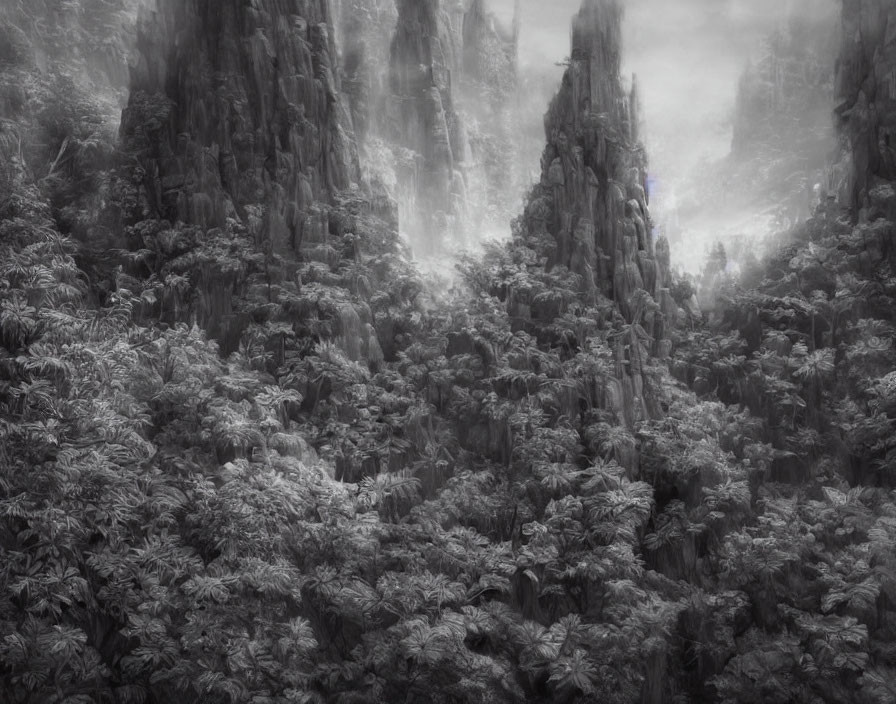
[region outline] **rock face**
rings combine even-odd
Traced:
[[[352,136],[351,119],[341,100],[328,0],[160,0],[158,10],[144,17],[139,34],[140,61],[132,74],[132,97],[121,122],[124,142],[142,146],[138,157],[145,172],[144,187],[146,215],[208,228],[222,226],[231,218],[243,223],[257,240],[282,253],[297,250],[304,239],[319,238],[328,228],[328,202],[358,179],[359,169]],[[166,100],[167,108],[148,120],[145,103]]]
[[[843,42],[838,66],[837,89],[842,102],[837,111],[842,132],[847,136],[852,156],[847,198],[848,204],[857,218],[866,217],[881,191],[896,179],[896,5],[890,0],[843,0]]]
[[[621,34],[621,8],[617,0],[586,0],[573,22],[571,63],[545,118],[547,145],[543,155],[541,180],[528,202],[523,225],[530,238],[552,241],[547,267],[563,266],[580,275],[582,291],[589,299],[610,298],[629,324],[632,340],[618,338],[615,352],[619,383],[613,405],[624,411],[628,424],[649,414],[643,397],[643,367],[648,354],[665,355],[670,348],[665,336],[665,320],[677,311],[669,293],[669,248],[665,239],[654,241],[648,205],[646,158],[638,139],[637,91],[626,92],[620,78]]]

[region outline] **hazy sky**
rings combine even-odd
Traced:
[[[726,155],[730,147],[731,133],[730,115],[734,102],[738,78],[747,61],[759,51],[762,39],[782,22],[795,5],[808,12],[832,12],[837,0],[625,0],[623,63],[626,74],[637,73],[644,107],[647,145],[656,188],[669,194],[683,174],[692,170],[702,157],[717,158]],[[521,64],[542,70],[569,55],[571,20],[582,0],[522,0]],[[512,16],[514,0],[490,0],[493,11],[507,21]],[[558,81],[562,69],[556,68]]]

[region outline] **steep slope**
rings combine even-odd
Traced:
[[[463,44],[462,53],[463,76],[483,84],[499,76],[502,67],[500,59],[501,52],[509,53],[513,60],[520,33],[520,6],[517,0],[512,28],[509,31],[501,26],[497,19],[490,13],[486,0],[472,0],[463,16],[462,31]],[[502,85],[492,85],[492,97],[496,98],[501,97]]]
[[[548,144],[542,159],[542,182],[530,208],[548,207],[548,215],[532,227],[542,226],[555,240],[557,250],[550,263],[568,266],[582,276],[585,294],[600,290],[628,312],[630,295],[639,287],[657,298],[664,285],[664,271],[657,272],[646,195],[646,163],[632,127],[628,97],[620,86],[620,11],[588,3],[574,21],[571,59],[561,89],[553,101],[545,121]]]
[[[391,39],[396,29],[398,11],[394,0],[342,0],[335,4],[334,12],[337,30],[337,46],[340,52],[343,77],[343,91],[349,104],[359,144],[362,150],[369,144],[368,137],[374,138],[383,134],[387,120],[385,113],[386,102],[389,91],[389,68]],[[362,167],[365,171],[370,167],[369,157],[362,162]]]
[[[465,171],[470,227],[483,240],[492,237],[507,237],[507,222],[518,214],[538,167],[539,140],[526,141],[525,135],[537,133],[542,127],[544,102],[523,90],[522,76],[518,63],[521,8],[517,3],[512,27],[506,27],[490,12],[487,0],[476,0],[469,7],[463,18],[463,60],[458,82],[470,153]],[[467,239],[476,243],[476,236]]]

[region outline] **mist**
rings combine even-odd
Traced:
[[[643,107],[643,134],[650,160],[652,217],[656,226],[675,219],[674,230],[681,229],[681,238],[673,236],[672,258],[675,266],[693,274],[702,268],[707,251],[717,237],[723,238],[722,225],[756,240],[768,234],[771,225],[753,212],[720,212],[718,204],[702,204],[694,172],[725,157],[731,151],[734,111],[739,79],[747,63],[759,53],[768,34],[784,26],[793,13],[836,21],[837,0],[628,0],[625,4],[623,62],[624,73],[637,75]],[[561,63],[568,53],[570,19],[580,4],[579,0],[556,0],[548,4],[537,0],[521,0],[522,28],[519,55],[522,77],[537,88],[545,87],[548,97],[562,74]],[[513,16],[514,0],[492,0],[493,11],[506,22]],[[682,201],[690,201],[687,212],[681,212]],[[833,52],[828,61],[833,65]]]

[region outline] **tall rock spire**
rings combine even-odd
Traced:
[[[257,238],[284,252],[297,248],[309,232],[327,229],[327,205],[337,193],[357,181],[358,166],[351,133],[351,120],[340,99],[328,0],[160,0],[158,10],[144,17],[139,36],[140,60],[132,75],[131,98],[121,123],[125,143],[136,149],[144,172],[145,215],[207,227],[223,226],[230,217],[242,222]],[[153,114],[147,115],[147,106],[155,105]]]
[[[653,239],[646,190],[646,160],[641,145],[634,141],[638,131],[632,129],[632,106],[620,79],[621,33],[622,9],[616,0],[586,0],[573,22],[571,59],[560,89],[551,104],[545,120],[547,144],[542,161],[542,180],[534,200],[548,208],[543,225],[557,243],[552,263],[567,266],[581,274],[587,290],[599,290],[616,301],[621,310],[630,315],[635,312],[629,301],[638,288],[658,299],[668,277]]]
[[[664,355],[670,347],[665,337],[665,320],[677,310],[668,292],[669,254],[665,238],[655,242],[647,203],[645,151],[637,141],[637,110],[624,88],[620,77],[622,8],[617,0],[586,0],[573,22],[571,58],[560,88],[545,117],[547,145],[543,155],[541,180],[529,200],[523,225],[533,238],[554,242],[546,266],[564,266],[580,275],[583,294],[594,299],[601,296],[611,299],[633,329],[640,328],[650,342],[649,352]],[[644,416],[641,341],[617,349],[617,365],[622,372],[626,410],[629,421]]]

